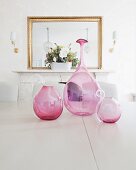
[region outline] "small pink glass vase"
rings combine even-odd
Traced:
[[[80,44],[80,62],[76,70],[72,76],[66,84],[64,90],[64,104],[65,106],[71,113],[82,116],[83,115],[90,115],[96,112],[96,107],[98,103],[101,99],[101,96],[96,95],[96,93],[101,90],[98,84],[94,78],[90,75],[85,65],[84,66],[83,55],[83,49],[84,43],[87,43],[87,40],[81,39],[75,41]]]
[[[101,120],[106,123],[114,123],[120,119],[122,111],[120,105],[114,98],[110,97],[105,97],[101,103],[99,103],[97,107],[98,107],[97,110],[97,114],[100,120]]]
[[[62,100],[55,87],[53,86],[43,86],[40,90],[38,94],[34,97],[33,106],[33,110],[34,108],[35,113],[40,119],[45,120],[53,120],[58,118],[61,114],[63,110],[63,104]]]

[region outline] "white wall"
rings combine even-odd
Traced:
[[[17,68],[22,69],[27,68],[27,16],[104,16],[103,27],[103,68],[108,68],[113,69],[117,72],[116,76],[113,76],[111,81],[117,81],[122,93],[125,93],[121,96],[135,90],[136,82],[134,75],[136,75],[135,71],[136,59],[136,14],[135,10],[136,6],[136,1],[134,0],[76,0],[70,0],[66,1],[62,0],[14,0],[0,0],[0,58],[0,81],[17,81],[17,76],[13,73],[11,71]],[[11,30],[17,32],[17,45],[19,49],[19,54],[14,54],[11,44],[9,39]],[[117,32],[118,39],[115,51],[113,54],[108,53],[111,46],[112,36],[112,31],[116,30]]]

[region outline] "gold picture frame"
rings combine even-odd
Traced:
[[[102,67],[102,17],[100,16],[74,16],[70,17],[62,16],[55,16],[47,17],[43,16],[39,17],[35,16],[28,16],[27,19],[27,38],[28,56],[28,63],[27,65],[28,69],[48,69],[45,67],[34,67],[32,63],[33,63],[33,52],[32,47],[33,49],[32,39],[33,39],[32,35],[33,23],[44,22],[97,22],[98,24],[98,64],[97,68],[91,68],[94,69],[101,69]]]

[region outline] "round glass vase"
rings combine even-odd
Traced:
[[[120,119],[122,111],[119,103],[118,102],[118,101],[111,97],[106,97],[102,100],[103,101],[99,103],[97,107],[97,115],[100,120],[106,123],[114,123],[118,121]]]
[[[38,93],[34,98],[33,103],[33,108],[36,115],[38,117],[43,120],[53,120],[58,118],[61,114],[63,110],[63,102],[57,90],[54,86],[43,86]]]

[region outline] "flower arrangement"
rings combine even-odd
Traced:
[[[76,56],[76,52],[73,52],[71,49],[71,45],[70,43],[68,47],[63,47],[65,46],[57,45],[55,42],[55,46],[54,48],[50,48],[47,54],[46,55],[45,66],[49,67],[50,69],[50,64],[53,62],[64,63],[68,62],[72,62],[72,66],[74,69],[77,65],[79,61],[77,57]]]

